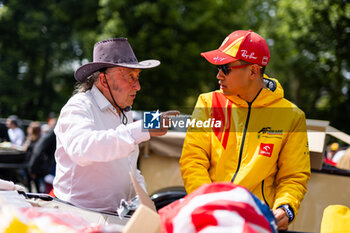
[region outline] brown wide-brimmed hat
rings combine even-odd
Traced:
[[[97,42],[94,46],[93,57],[93,61],[83,65],[78,68],[75,73],[75,79],[79,82],[85,82],[86,78],[95,72],[102,69],[107,68],[118,66],[130,68],[142,69],[146,69],[153,68],[159,65],[161,61],[155,60],[147,60],[139,62],[134,53],[129,43],[128,42],[127,38],[113,38]]]

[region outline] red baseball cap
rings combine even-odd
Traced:
[[[250,30],[239,30],[233,32],[228,36],[225,39],[221,45],[218,49],[202,53],[201,54],[206,60],[215,65],[221,65],[233,62],[237,60],[243,60],[255,64],[262,66],[266,66],[270,59],[270,54],[268,46],[265,40],[261,36],[254,32]]]

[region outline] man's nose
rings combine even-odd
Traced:
[[[142,88],[141,87],[139,80],[137,79],[134,83],[134,88],[137,92],[138,91]]]
[[[221,69],[219,69],[217,74],[216,77],[218,80],[222,80],[226,77],[225,76]]]

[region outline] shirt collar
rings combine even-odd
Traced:
[[[107,99],[95,85],[93,85],[91,91],[91,93],[96,101],[98,106],[99,106],[100,110],[103,111],[107,109],[108,108],[113,107],[112,105]]]

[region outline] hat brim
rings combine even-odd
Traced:
[[[221,51],[222,50],[216,49],[218,50],[214,50],[206,52],[201,53],[201,57],[202,56],[209,62],[215,65],[222,65],[230,63],[238,60],[238,59],[228,55]]]
[[[85,64],[81,66],[76,70],[74,75],[75,79],[79,82],[84,82],[88,76],[89,76],[95,72],[104,68],[118,67],[116,66],[122,67],[140,69],[148,69],[156,67],[160,65],[160,61],[156,60],[146,60],[138,63],[119,63],[99,62],[92,62]]]

